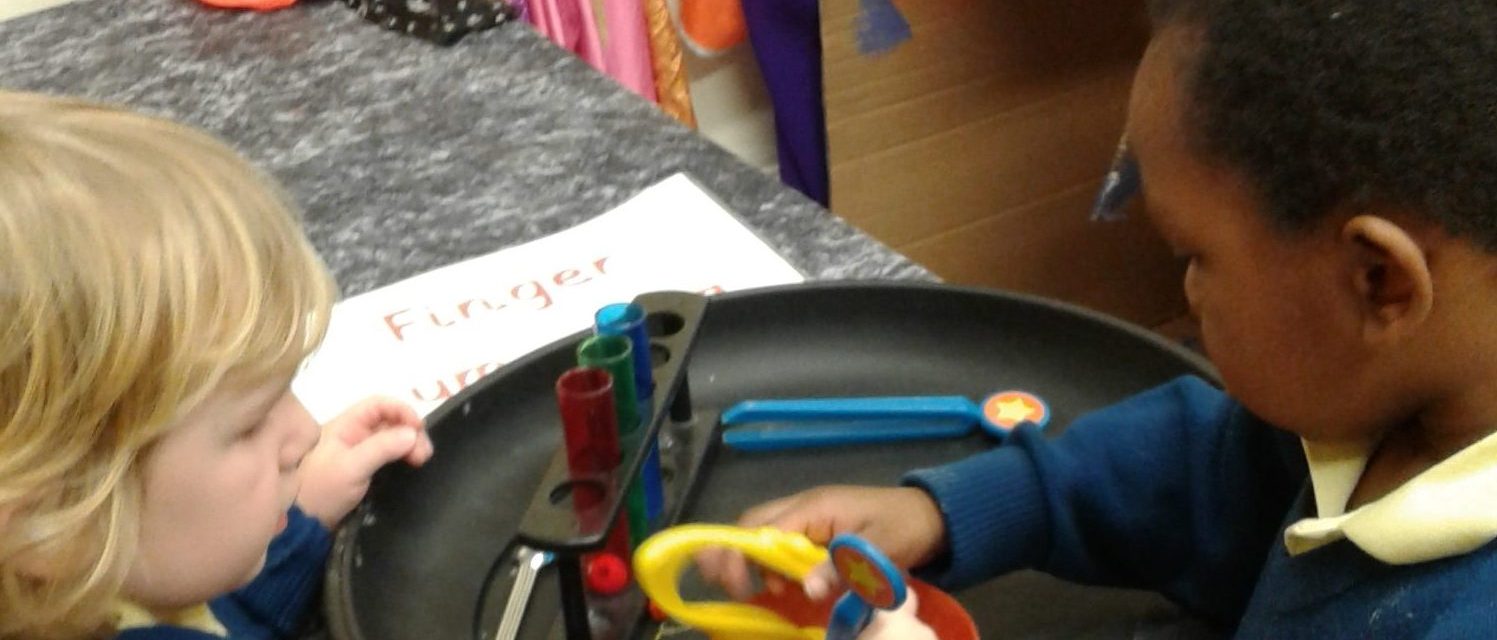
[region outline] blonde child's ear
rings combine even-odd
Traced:
[[[40,555],[34,551],[24,551],[18,556],[12,558],[13,566],[17,568],[22,575],[33,578],[45,579],[53,575],[51,558]],[[22,511],[23,503],[13,502],[9,504],[0,504],[0,532],[9,527],[18,513]]]
[[[1350,244],[1354,255],[1352,285],[1362,308],[1363,339],[1373,344],[1396,342],[1413,334],[1429,317],[1433,309],[1434,279],[1429,259],[1424,247],[1417,237],[1404,227],[1387,218],[1375,215],[1358,215],[1345,222],[1341,230],[1341,240]]]

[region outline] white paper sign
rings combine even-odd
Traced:
[[[629,301],[643,292],[669,290],[713,293],[804,281],[803,276],[684,175],[678,174],[644,191],[608,213],[551,236],[429,272],[340,302],[335,308],[326,341],[293,383],[296,394],[320,422],[331,418],[356,401],[375,393],[408,401],[423,415],[484,375],[533,350],[591,325],[595,311],[606,304]]]

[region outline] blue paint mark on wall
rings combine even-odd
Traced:
[[[859,50],[864,56],[888,52],[912,37],[912,31],[908,22],[891,0],[860,0],[861,11],[858,17],[857,38]]]

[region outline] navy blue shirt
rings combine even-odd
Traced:
[[[1237,628],[1238,638],[1460,638],[1497,636],[1497,542],[1465,555],[1410,565],[1390,565],[1371,558],[1346,539],[1291,558],[1282,541],[1287,524],[1313,513],[1306,462],[1297,438],[1257,419],[1225,394],[1197,378],[1182,378],[1080,418],[1061,436],[1049,441],[1030,425],[1019,428],[1004,446],[949,465],[912,472],[903,481],[932,493],[941,510],[948,534],[949,552],[920,571],[922,577],[951,590],[1019,569],[1035,569],[1079,583],[1148,589],[1165,595],[1200,617]]]

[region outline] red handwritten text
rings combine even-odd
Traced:
[[[410,333],[417,330],[449,327],[485,314],[503,311],[512,308],[536,311],[550,308],[554,303],[551,290],[582,285],[609,274],[606,269],[608,256],[593,261],[580,268],[565,268],[547,277],[529,280],[499,289],[500,295],[469,298],[438,307],[402,308],[382,317],[386,327],[397,341],[405,341]]]
[[[410,389],[411,396],[418,402],[434,402],[445,401],[458,392],[501,367],[504,363],[496,362],[487,362],[475,367],[468,368],[455,372],[449,376],[437,379],[428,385],[416,386]]]

